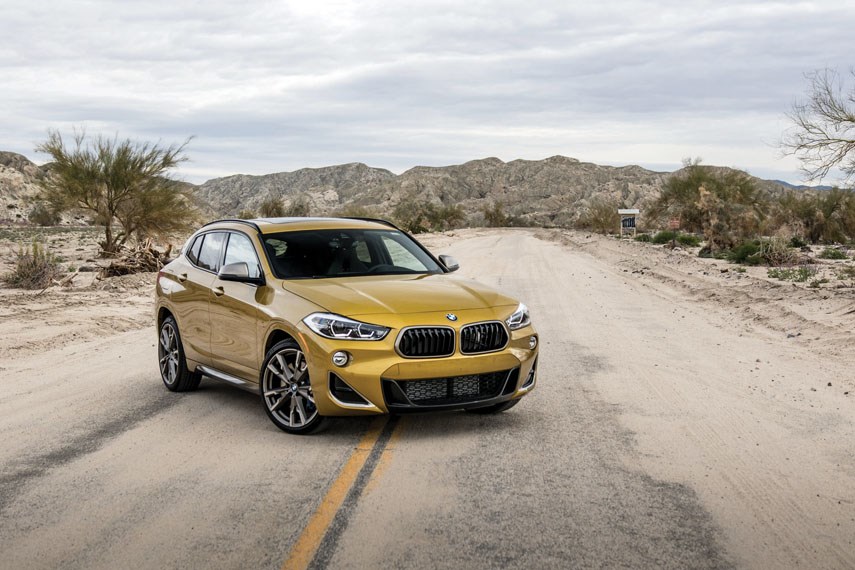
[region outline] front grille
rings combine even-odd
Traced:
[[[416,358],[449,356],[454,353],[455,337],[454,330],[447,327],[414,327],[403,330],[398,341],[398,350],[402,356]]]
[[[495,351],[502,349],[508,343],[508,337],[504,326],[498,321],[467,325],[461,329],[461,352],[465,354],[470,354]]]
[[[419,406],[458,404],[489,399],[499,396],[511,371],[506,370],[492,373],[444,378],[404,381],[384,381],[388,401],[391,397],[392,403],[405,404],[395,397],[398,387],[410,403]]]

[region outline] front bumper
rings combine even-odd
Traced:
[[[413,359],[400,356],[394,348],[399,329],[393,329],[383,341],[347,341],[327,339],[316,334],[301,323],[299,340],[308,355],[308,365],[316,405],[321,415],[334,416],[437,411],[483,407],[521,397],[531,391],[536,385],[536,363],[539,347],[529,348],[530,337],[538,337],[532,325],[509,333],[509,341],[503,350],[481,354],[461,354],[458,346],[451,356]],[[494,320],[493,313],[474,311],[469,316],[458,313],[462,318],[453,326],[458,334],[461,327],[476,322]],[[420,326],[448,325],[444,314],[420,314]],[[340,367],[332,364],[332,355],[338,350],[350,353],[348,365]]]

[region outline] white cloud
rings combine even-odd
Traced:
[[[0,147],[33,156],[32,148],[48,129],[85,125],[90,131],[174,142],[196,134],[183,175],[195,181],[233,172],[263,173],[359,160],[398,171],[417,164],[448,164],[485,156],[539,158],[563,153],[585,160],[614,163],[677,164],[683,156],[703,156],[706,162],[742,166],[756,172],[780,172],[797,179],[795,160],[782,160],[772,144],[781,133],[783,115],[805,86],[802,73],[825,66],[848,68],[855,7],[841,2],[588,2],[283,2],[167,1],[43,3],[7,7],[0,28],[4,40],[0,50]]]

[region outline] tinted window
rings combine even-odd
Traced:
[[[392,230],[313,230],[269,234],[264,237],[264,245],[276,275],[280,278],[297,278],[420,273],[439,273],[443,270],[410,238],[398,231]]]
[[[246,235],[238,233],[230,233],[225,258],[225,265],[242,262],[246,263],[248,267],[250,277],[256,278],[261,276],[261,272],[256,254],[255,249],[250,239]]]
[[[198,258],[198,266],[202,268],[215,272],[219,270],[223,242],[224,242],[226,234],[222,232],[212,232],[206,234]]]
[[[195,264],[198,262],[198,257],[204,237],[204,235],[197,237],[194,241],[192,245],[187,252],[187,256],[190,261]]]

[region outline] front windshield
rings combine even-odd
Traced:
[[[323,278],[368,275],[442,273],[441,267],[409,237],[397,230],[371,230],[326,229],[285,232],[264,235],[264,245],[274,272],[278,278],[286,279],[301,278]]]

